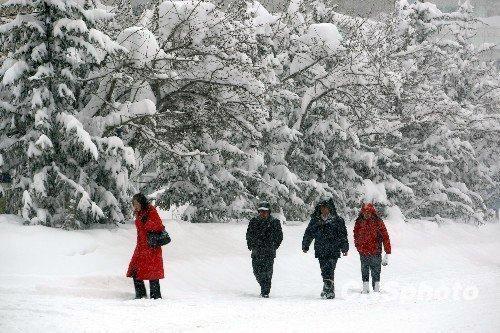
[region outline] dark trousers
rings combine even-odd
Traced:
[[[150,289],[150,298],[153,299],[157,299],[162,298],[161,293],[159,280],[151,280],[149,281]],[[136,296],[136,298],[145,298],[147,297],[145,284],[143,280],[138,280],[134,278],[134,280],[133,278]]]
[[[375,282],[380,282],[381,266],[382,257],[380,253],[379,255],[375,255],[371,256],[360,255],[361,266],[362,282],[368,282],[370,274],[371,272],[372,282],[372,287],[374,287]]]
[[[257,281],[261,288],[261,295],[269,295],[271,288],[271,284],[273,272],[274,258],[273,256],[263,255],[252,255],[252,262],[253,272]]]
[[[320,265],[321,273],[323,280],[329,280],[334,281],[334,278],[335,270],[338,258],[318,258],[319,263]]]

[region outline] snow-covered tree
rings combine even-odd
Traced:
[[[10,0],[3,6],[18,7],[19,13],[16,18],[0,27],[2,50],[7,56],[0,70],[1,81],[0,154],[0,167],[11,174],[13,183],[8,195],[10,210],[18,212],[29,222],[62,227],[84,227],[94,223],[111,223],[122,222],[128,213],[130,188],[128,179],[130,170],[134,163],[133,151],[115,136],[96,136],[89,133],[90,129],[81,123],[79,116],[96,87],[93,77],[109,56],[125,50],[104,33],[95,28],[99,22],[111,19],[111,14],[96,0]]]
[[[474,66],[468,61],[477,56],[469,40],[472,19],[467,2],[454,13],[442,13],[434,4],[418,1],[412,4],[405,1],[398,1],[395,15],[390,33],[387,37],[389,53],[384,57],[389,60],[384,65],[386,89],[392,108],[386,111],[398,118],[397,132],[400,137],[395,136],[382,143],[382,149],[390,148],[391,154],[380,167],[410,189],[411,200],[403,204],[397,197],[397,193],[393,193],[394,202],[400,205],[409,217],[449,218],[481,223],[488,213],[479,191],[490,182],[471,143],[473,136],[471,128],[475,112],[481,112],[472,101],[466,102],[466,95],[472,96],[473,87],[463,88],[464,81],[474,78],[467,72],[481,66],[477,58]]]
[[[95,1],[11,1],[8,5],[26,8],[19,17],[1,28],[5,52],[9,53],[2,67],[2,143],[0,147],[2,170],[10,170],[15,180],[10,203],[23,202],[24,215],[35,222],[61,225],[60,216],[50,207],[59,201],[64,208],[61,214],[81,223],[109,219],[117,221],[123,218],[129,173],[135,156],[138,162],[131,175],[138,190],[157,193],[157,202],[162,208],[189,203],[186,217],[196,222],[208,222],[247,216],[253,212],[256,201],[266,199],[289,219],[304,220],[320,196],[333,195],[341,213],[354,218],[362,200],[375,200],[380,205],[398,206],[406,216],[440,220],[444,218],[480,223],[489,217],[484,198],[498,189],[499,76],[490,63],[483,61],[480,54],[492,46],[475,47],[470,41],[476,20],[467,1],[452,13],[442,13],[435,5],[422,1],[397,0],[394,12],[374,20],[337,14],[333,0],[291,0],[283,12],[271,13],[258,2],[238,1],[222,6],[206,1],[146,1],[139,14],[130,0],[111,1],[116,15],[110,26],[108,9]],[[117,38],[118,45],[99,29]]]
[[[477,53],[467,39],[470,34],[470,24],[473,20],[467,2],[454,13],[444,14],[431,3],[398,1],[394,15],[379,21],[356,18],[336,13],[333,7],[315,0],[313,4],[292,0],[287,12],[266,26],[273,32],[261,39],[261,45],[268,45],[268,55],[275,64],[273,93],[280,98],[271,102],[271,114],[294,133],[296,140],[278,146],[285,150],[284,164],[295,182],[314,186],[301,188],[302,207],[307,207],[322,191],[332,193],[343,212],[354,215],[361,199],[372,198],[374,189],[380,189],[380,204],[400,206],[409,217],[450,218],[480,223],[488,213],[479,190],[492,184],[472,144],[473,132],[465,125],[473,121],[471,108],[456,100],[460,94],[452,93],[458,90],[471,92],[482,84],[469,83],[466,88],[451,82],[451,68],[455,69],[455,79],[466,81],[473,77],[481,78],[490,90],[497,84],[484,74],[488,66],[482,68]],[[475,74],[467,75],[464,58],[476,58]],[[476,120],[494,117],[482,111],[475,115]],[[473,110],[484,104],[475,101]],[[271,142],[281,142],[277,135]]]
[[[129,50],[127,57],[112,70],[115,74],[102,82],[99,95],[105,98],[95,98],[91,107],[111,111],[115,106],[149,99],[155,106],[155,113],[122,118],[114,127],[119,128],[125,141],[136,149],[140,162],[136,171],[138,188],[151,193],[159,188],[167,190],[155,201],[162,207],[189,203],[191,207],[188,212],[194,222],[210,222],[232,217],[240,217],[254,206],[256,198],[248,189],[248,183],[260,176],[255,167],[253,151],[261,136],[256,125],[265,120],[267,115],[261,101],[264,90],[264,84],[255,77],[256,66],[252,63],[247,54],[253,46],[248,43],[249,35],[242,25],[211,3],[199,1],[166,1],[146,11],[137,26],[126,28],[118,35],[118,41]]]
[[[354,48],[344,46],[344,33],[339,31],[339,22],[349,18],[334,12],[333,7],[318,1],[311,2],[291,1],[286,12],[271,15],[256,2],[249,4],[247,11],[250,15],[249,22],[258,27],[257,35],[260,63],[267,65],[266,83],[269,87],[266,102],[271,111],[261,150],[266,158],[263,172],[275,180],[273,188],[263,184],[262,189],[271,192],[270,197],[282,207],[288,219],[305,219],[318,198],[325,195],[335,195],[340,211],[344,213],[359,202],[356,185],[363,179],[355,176],[351,166],[343,161],[353,160],[349,149],[357,149],[355,131],[349,130],[346,115],[355,115],[352,108],[343,103],[350,98],[342,91],[350,91],[359,86],[358,74],[352,70]],[[364,20],[352,20],[359,24]]]

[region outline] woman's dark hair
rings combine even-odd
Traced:
[[[149,202],[147,198],[144,194],[140,193],[136,193],[132,198],[132,201],[137,201],[141,206],[141,210],[143,210],[147,208],[149,204]]]

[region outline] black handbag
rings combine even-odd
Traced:
[[[164,245],[171,243],[171,239],[168,233],[164,228],[163,231],[159,232],[148,232],[147,239],[148,237],[148,245],[153,248],[156,247],[160,247]]]

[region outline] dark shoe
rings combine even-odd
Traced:
[[[135,297],[135,299],[140,299],[147,298],[146,289],[144,282],[145,281],[134,279]]]
[[[261,287],[261,294],[264,295],[269,295],[271,290],[271,281],[270,279],[266,279],[262,282]]]
[[[261,291],[260,295],[262,296],[260,297],[269,298],[270,290],[270,288],[265,287],[267,288],[262,288]]]
[[[162,298],[161,293],[159,280],[150,280],[149,285],[150,283],[150,298],[153,299],[160,299]]]
[[[328,290],[326,282],[324,282],[323,288],[321,294],[321,296],[323,299],[328,292]]]
[[[324,295],[326,296],[323,298],[330,299],[334,299],[335,297],[335,293],[333,290],[331,291]]]
[[[324,280],[324,284],[322,294],[321,292],[321,296],[322,298],[331,299],[335,298],[334,285],[333,281],[331,280]]]

